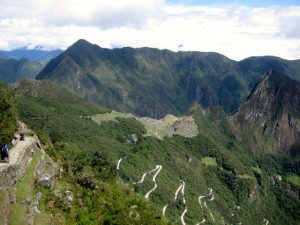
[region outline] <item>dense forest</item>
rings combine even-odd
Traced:
[[[296,224],[299,219],[299,201],[297,196],[299,171],[299,158],[282,153],[253,152],[250,147],[237,139],[234,135],[234,131],[226,119],[226,115],[219,110],[212,109],[204,115],[200,108],[195,107],[188,115],[192,115],[198,126],[199,134],[193,138],[188,138],[178,135],[160,140],[153,137],[145,137],[146,127],[133,118],[117,118],[113,121],[97,123],[91,119],[91,115],[106,115],[110,110],[88,103],[48,81],[35,81],[22,80],[14,91],[21,120],[37,133],[44,145],[49,147],[45,150],[65,172],[64,176],[58,178],[53,189],[46,189],[37,185],[37,190],[43,193],[42,207],[45,211],[54,215],[55,223],[62,224],[181,224],[183,219],[187,224],[198,223],[204,219],[209,224],[224,223],[262,224],[264,220],[274,224]],[[67,203],[55,194],[55,189],[70,190],[74,195],[74,201]],[[153,188],[154,173],[157,174],[155,182],[156,188],[147,198],[148,191]],[[202,195],[205,200],[199,204],[199,199]],[[145,182],[138,182],[143,174]],[[120,168],[116,168],[119,162]]]

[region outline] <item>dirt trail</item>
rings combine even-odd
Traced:
[[[181,190],[183,185],[182,180],[180,180],[180,184],[181,183],[177,190],[176,190],[174,198],[174,200],[175,202],[178,196],[179,191]]]
[[[8,163],[0,163],[0,172],[12,165],[16,165],[23,157],[25,153],[26,149],[28,149],[28,147],[36,142],[36,138],[34,137],[27,137],[26,136],[25,141],[22,141],[18,140],[16,144],[9,150],[9,154],[10,162]]]
[[[145,198],[145,199],[149,199],[149,195],[157,188],[156,178],[157,176],[160,172],[162,168],[162,166],[160,165],[156,165],[155,169],[152,170],[143,174],[141,180],[137,182],[133,182],[133,184],[139,184],[143,183],[146,176],[148,174],[152,173],[156,171],[156,172],[153,176],[152,181],[154,182],[154,186],[151,190],[146,193]]]
[[[176,191],[175,193],[174,200],[175,201],[177,200],[178,194],[181,190],[182,198],[184,205],[185,208],[182,214],[181,215],[181,221],[183,225],[185,225],[184,217],[188,210],[188,208],[186,206],[185,191],[185,182],[182,180],[180,180],[180,185]]]
[[[124,157],[119,159],[117,163],[117,168],[115,169],[119,170],[120,168],[120,164],[122,160],[127,158],[127,156]]]
[[[182,225],[186,225],[185,220],[184,222],[184,217],[188,210],[185,206],[185,209],[181,216],[181,219]]]
[[[163,208],[162,213],[165,217],[165,213],[168,206],[168,204],[166,204]]]
[[[160,165],[156,165],[156,168],[148,173],[151,173],[155,171],[157,171],[154,175],[152,179],[152,180],[155,184],[153,188],[147,193],[146,192],[145,199],[149,199],[149,195],[157,188],[156,177],[160,172],[162,168],[162,166]]]
[[[134,184],[139,184],[143,183],[145,178],[148,173],[149,172],[147,172],[143,174],[141,180],[137,182],[132,183]]]
[[[208,194],[206,195],[199,196],[198,200],[201,208],[203,209],[203,206],[208,210],[211,217],[214,223],[215,221],[215,219],[213,214],[210,209],[209,209],[207,205],[207,201],[204,201],[202,206],[202,200],[203,198],[207,198],[209,202],[210,201],[214,201],[215,197],[213,193],[213,189],[212,188],[208,188]],[[202,220],[203,221],[197,224],[198,225],[206,222],[205,218]]]
[[[201,200],[203,198],[207,196],[200,196],[198,200],[201,207],[202,208],[203,208]]]
[[[201,222],[196,224],[197,225],[204,224],[206,221],[205,217]]]

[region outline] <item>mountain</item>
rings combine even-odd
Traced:
[[[274,57],[253,57],[237,62],[217,53],[187,52],[174,52],[149,48],[137,48],[105,49],[84,40],[79,40],[57,57],[51,60],[43,70],[38,74],[37,79],[48,79],[61,84],[77,95],[95,103],[123,112],[132,112],[141,116],[149,116],[153,118],[160,118],[170,113],[177,115],[184,113],[192,103],[196,101],[204,108],[215,105],[221,105],[226,113],[234,112],[245,100],[262,75],[271,69],[276,69],[300,81],[300,60],[290,61]]]
[[[19,60],[13,59],[0,58],[0,79],[7,79],[8,83],[13,83],[25,77],[34,79],[37,74],[41,71],[46,64],[45,62],[37,62],[27,59],[23,58]]]
[[[300,83],[276,71],[271,71],[265,75],[252,92],[247,101],[238,111],[234,116],[233,119],[238,127],[241,134],[250,138],[250,143],[258,149],[256,150],[274,151],[278,150],[287,152],[291,149],[300,149]],[[252,135],[248,136],[250,132]]]
[[[190,119],[184,123],[196,126],[197,132],[191,136],[186,136],[179,133],[156,138],[156,131],[166,124],[174,124],[174,131],[184,124],[176,124],[177,118],[169,116],[151,127],[132,115],[126,116],[87,102],[55,84],[46,80],[36,81],[22,80],[13,86],[20,120],[24,121],[29,127],[37,133],[43,145],[49,147],[44,151],[52,157],[58,168],[62,168],[62,176],[58,175],[53,188],[43,188],[37,185],[35,191],[43,194],[38,207],[42,214],[51,214],[53,224],[196,224],[204,221],[207,224],[292,224],[298,224],[300,207],[299,196],[299,159],[288,152],[279,152],[253,151],[255,144],[246,140],[244,135],[238,136],[238,130],[248,131],[245,127],[236,127],[234,118],[245,110],[253,101],[253,108],[261,108],[276,95],[281,105],[298,107],[297,97],[288,104],[286,97],[299,92],[289,78],[272,72],[273,76],[269,75],[264,77],[254,90],[248,100],[235,115],[230,116],[220,107],[204,109],[195,102],[186,116]],[[66,192],[72,193],[72,199],[66,202]],[[265,95],[260,101],[254,101],[261,93]],[[250,129],[247,136],[251,137],[255,135]],[[298,116],[298,110],[289,113]],[[273,114],[280,115],[279,111]],[[153,136],[146,135],[152,132]],[[267,116],[272,116],[271,111]]]
[[[20,59],[25,58],[29,59],[33,61],[48,61],[53,58],[57,57],[58,55],[62,53],[62,50],[58,50],[48,51],[42,50],[39,48],[34,49],[20,48],[21,49],[17,49],[9,51],[0,51],[0,57],[4,58],[8,58],[20,60]]]

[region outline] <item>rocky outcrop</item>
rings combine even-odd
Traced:
[[[241,136],[245,139],[248,139],[252,145],[266,151],[289,151],[291,147],[300,142],[300,83],[275,71],[270,71],[262,80],[253,91],[248,100],[233,117],[233,121],[236,127],[237,126]]]
[[[49,188],[53,186],[54,184],[54,175],[47,173],[43,174],[42,174],[39,179],[39,183],[42,187],[47,188]]]

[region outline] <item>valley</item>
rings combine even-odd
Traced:
[[[234,62],[218,54],[202,53],[179,53],[150,49],[118,49],[114,51],[100,48],[81,40],[62,54],[48,63],[37,80],[23,79],[10,86],[18,119],[25,123],[40,140],[47,156],[39,155],[41,161],[47,159],[54,163],[56,180],[52,187],[42,187],[36,183],[39,170],[30,177],[32,196],[42,193],[41,201],[32,208],[34,212],[49,221],[49,214],[53,224],[178,224],[182,225],[197,224],[298,224],[300,207],[299,196],[300,90],[300,84],[297,80],[298,73],[288,66],[296,62],[285,61],[278,58],[250,58],[240,62]],[[201,68],[201,76],[187,75],[191,72],[178,68],[178,62],[194,63]],[[230,85],[235,80],[238,91],[231,87],[232,94],[213,94],[215,90],[223,89],[227,78]],[[284,71],[289,71],[289,77],[277,70],[270,70],[268,66],[259,66],[260,61],[270,60]],[[207,82],[220,72],[220,87],[215,86],[207,93],[202,88],[207,88]],[[95,54],[87,61],[75,52],[87,50]],[[153,70],[160,67],[156,61],[158,53],[163,61],[165,74]],[[268,69],[266,74],[254,73],[252,68]],[[101,97],[107,104],[95,101],[91,96]],[[56,71],[56,64],[71,71]],[[93,77],[96,70],[100,71],[99,82]],[[126,95],[136,87],[142,88],[132,95]],[[225,60],[231,67],[216,66]],[[228,105],[219,102],[237,98]],[[69,79],[76,82],[76,89],[68,83]],[[179,82],[181,89],[177,86],[163,86]],[[215,68],[207,74],[203,73],[211,66]],[[90,93],[85,94],[84,85],[88,86]],[[207,96],[216,96],[209,104]],[[239,64],[238,74],[232,70]],[[169,69],[167,59],[173,63]],[[120,77],[120,70],[125,75]],[[63,66],[67,60],[68,67]],[[110,84],[117,86],[108,88]],[[282,61],[287,67],[282,67]]]

